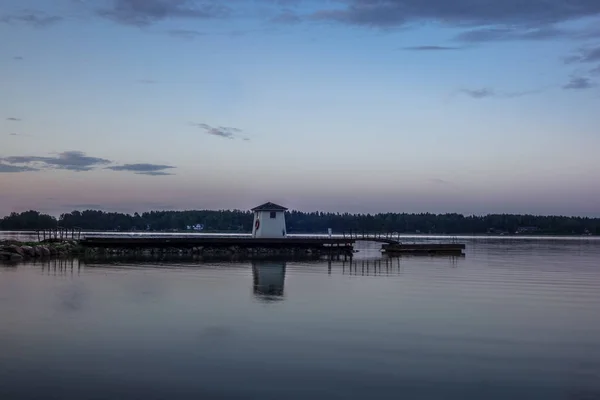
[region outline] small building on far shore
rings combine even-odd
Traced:
[[[285,212],[288,208],[269,202],[266,203],[252,209],[254,216],[252,236],[256,238],[279,238],[286,237],[286,233]]]

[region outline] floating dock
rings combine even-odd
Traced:
[[[457,243],[415,243],[411,244],[397,243],[392,244],[382,244],[382,251],[390,255],[413,254],[419,254],[438,255],[443,254],[454,255],[454,254],[458,255],[462,254],[466,247],[465,244]]]

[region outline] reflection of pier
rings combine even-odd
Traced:
[[[385,258],[387,259],[363,260],[359,260],[346,262],[342,262],[342,274],[347,275],[376,276],[388,276],[399,275],[403,269],[399,258]]]
[[[253,291],[256,296],[264,300],[278,300],[283,298],[286,265],[286,261],[252,261],[253,283]]]
[[[50,259],[39,262],[33,262],[33,265],[37,265],[41,264],[43,273],[47,273],[49,275],[60,276],[73,275],[75,270],[79,275],[81,268],[81,261],[78,259],[70,258],[66,259],[60,258],[53,258],[55,259]]]
[[[342,261],[342,274],[347,275],[376,276],[392,276],[401,274],[403,270],[402,263],[410,259],[410,257],[390,257],[390,258],[358,260]],[[445,257],[435,257],[436,259],[447,258],[451,267],[456,269],[458,266],[458,260],[462,258],[461,256],[449,256]],[[331,260],[328,264],[328,271],[331,275],[332,265]]]

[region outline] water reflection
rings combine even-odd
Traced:
[[[51,259],[39,260],[35,260],[30,263],[35,266],[41,265],[42,272],[49,275],[60,276],[58,275],[65,276],[70,275],[72,276],[75,272],[78,276],[81,271],[81,262],[79,259],[69,258],[53,258]]]
[[[253,285],[253,292],[256,297],[262,300],[272,301],[283,300],[286,265],[286,261],[252,261]]]

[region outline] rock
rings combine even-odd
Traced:
[[[6,261],[10,260],[12,256],[15,253],[4,252],[6,251],[0,251],[0,260],[2,260]]]
[[[23,255],[30,257],[35,257],[36,252],[35,251],[33,247],[29,246],[22,246],[21,248],[24,254]]]
[[[18,246],[13,244],[5,248],[4,251],[17,254],[21,256],[25,255],[24,254],[24,252],[22,248]]]
[[[10,256],[9,260],[12,262],[16,262],[21,261],[23,260],[23,256],[19,254],[15,253],[12,253]]]
[[[57,253],[57,249],[54,247],[49,247],[50,254],[52,255],[56,255]]]
[[[47,257],[51,255],[51,253],[48,247],[44,246],[40,246],[42,257]]]
[[[35,248],[34,246],[35,256],[36,257],[41,257],[42,255],[42,253],[41,246],[36,246]]]

